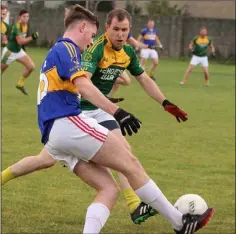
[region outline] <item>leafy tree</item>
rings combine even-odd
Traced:
[[[176,6],[178,5],[171,6],[168,0],[158,0],[154,1],[150,1],[147,6],[147,8],[148,12],[151,17],[158,16],[171,16],[184,15],[188,15],[187,8],[187,6],[186,5],[182,7]]]

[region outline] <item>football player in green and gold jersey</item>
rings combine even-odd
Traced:
[[[21,10],[19,13],[19,19],[17,23],[13,25],[7,46],[3,49],[1,63],[1,67],[2,73],[7,69],[10,63],[16,60],[17,61],[24,65],[24,70],[16,86],[16,88],[20,90],[23,94],[27,95],[27,93],[24,87],[24,83],[25,79],[29,76],[34,69],[35,67],[34,63],[32,60],[26,53],[22,48],[22,46],[28,43],[33,40],[35,40],[39,37],[37,32],[26,38],[28,29],[29,14],[27,10]]]
[[[194,66],[201,65],[204,73],[205,83],[206,86],[210,85],[209,84],[209,75],[208,66],[209,66],[207,53],[209,48],[211,48],[212,55],[215,56],[215,49],[213,45],[211,40],[208,38],[207,33],[207,29],[203,26],[200,30],[200,34],[193,39],[189,45],[189,49],[191,50],[193,55],[188,68],[183,79],[179,84],[184,85],[193,69]]]
[[[167,101],[156,84],[146,73],[139,62],[134,49],[126,43],[130,29],[131,21],[131,17],[128,12],[122,9],[116,9],[108,13],[106,25],[106,32],[95,40],[92,45],[83,53],[82,60],[82,64],[87,74],[87,77],[91,79],[92,83],[106,96],[109,94],[114,84],[126,68],[134,76],[147,93],[170,113],[176,117],[179,122],[187,120],[186,113],[173,104]],[[124,194],[131,216],[132,221],[136,224],[138,224],[144,221],[151,216],[155,214],[155,211],[148,205],[142,202],[131,188],[127,180],[123,175],[119,173],[119,177],[122,191]],[[97,120],[99,124],[112,131],[121,142],[130,150],[131,148],[128,142],[122,135],[123,134],[114,118],[112,116],[93,105],[82,97],[81,106],[84,114]],[[168,105],[171,108],[167,108]]]

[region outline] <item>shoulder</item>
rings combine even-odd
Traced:
[[[102,35],[98,37],[93,41],[93,45],[90,46],[86,51],[86,52],[93,53],[98,51],[102,49],[106,43],[107,41],[104,34],[102,34]]]
[[[132,58],[134,56],[136,56],[136,54],[133,48],[133,47],[128,44],[125,44],[123,47],[124,50],[127,54],[129,56]]]
[[[20,30],[21,29],[21,25],[18,21],[17,23],[13,25],[13,28],[17,30]]]
[[[9,24],[5,22],[2,23],[7,27],[9,27]]]
[[[147,28],[143,28],[141,31],[141,33],[147,33],[148,29]]]
[[[60,41],[56,43],[52,49],[54,53],[55,51],[58,55],[63,56],[70,56],[72,58],[76,57],[80,57],[81,55],[81,54],[78,48],[73,43],[66,41]]]

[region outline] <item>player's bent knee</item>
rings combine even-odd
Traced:
[[[125,85],[130,85],[131,83],[131,79],[129,78],[127,79],[125,79],[124,84]]]
[[[189,73],[193,71],[193,67],[192,66],[188,68],[188,71]]]
[[[153,65],[154,67],[158,66],[158,59],[157,61],[153,61]]]
[[[29,71],[29,72],[33,72],[34,71],[36,67],[35,64],[30,64],[32,65],[27,68]]]
[[[105,188],[104,188],[100,191],[104,191],[107,196],[117,199],[119,197],[120,193],[120,189],[117,184],[113,183],[115,184],[106,185]]]

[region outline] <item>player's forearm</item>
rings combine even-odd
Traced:
[[[31,40],[32,42],[32,37],[30,36],[31,37],[23,38],[22,38],[16,42],[20,45],[24,45],[30,42]]]
[[[143,74],[138,77],[137,76],[137,80],[144,89],[149,95],[150,96],[154,99],[159,103],[162,104],[165,99],[166,99],[164,95],[163,95],[161,91],[154,81],[144,72]]]
[[[137,48],[144,49],[148,48],[148,45],[146,45],[141,42],[136,40],[132,37],[131,36],[128,40],[128,43],[133,46]]]
[[[211,46],[211,52],[214,53],[215,53],[215,48],[212,44]]]
[[[142,36],[140,34],[137,39],[138,42],[141,42],[142,38]]]
[[[108,113],[112,115],[116,112],[119,107],[107,99],[89,80],[86,79],[88,78],[77,78],[79,79],[75,79],[74,83],[78,89],[80,94],[82,95],[82,97],[86,99],[94,105]]]
[[[162,47],[162,45],[158,37],[156,40],[157,45],[160,47]]]
[[[6,35],[2,34],[1,37],[1,41],[2,45],[7,45],[8,42],[7,37]]]

